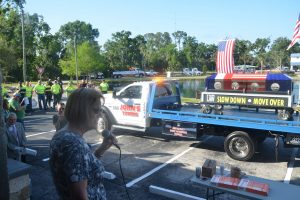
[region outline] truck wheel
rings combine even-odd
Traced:
[[[110,120],[106,113],[102,113],[102,114],[98,121],[97,131],[101,133],[103,130],[108,129],[106,130],[111,130],[112,125]]]
[[[204,105],[202,108],[202,112],[205,114],[210,114],[212,111],[212,109],[210,105]]]
[[[292,119],[292,115],[290,111],[288,110],[279,110],[278,113],[278,117],[280,120],[284,120],[287,121]]]
[[[144,77],[144,74],[139,74],[140,79],[141,78]]]
[[[115,79],[119,77],[117,75],[113,75],[114,80]]]
[[[254,141],[246,132],[240,131],[236,131],[234,132],[233,132],[227,136],[224,142],[224,148],[229,157],[230,157],[236,160],[245,161],[250,160],[253,156],[255,152],[255,148],[256,146]]]

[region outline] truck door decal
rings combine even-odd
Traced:
[[[140,112],[141,112],[141,106],[139,104],[133,105],[129,105],[123,104],[122,106],[121,104],[120,110],[121,110],[123,115],[125,116],[138,117]]]

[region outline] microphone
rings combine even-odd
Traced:
[[[102,131],[102,135],[104,139],[105,138],[112,139],[112,143],[114,146],[120,150],[120,147],[117,143],[115,138],[111,133],[109,130],[106,129]]]

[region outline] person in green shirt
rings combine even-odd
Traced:
[[[14,112],[16,114],[17,118],[17,122],[20,122],[23,126],[25,130],[24,122],[25,112],[25,106],[21,106],[20,99],[21,95],[18,93],[14,93],[13,98],[12,97],[9,101],[9,108],[10,112]]]
[[[27,81],[25,82],[25,86],[24,86],[26,91],[25,96],[26,97],[28,98],[28,103],[29,103],[26,107],[26,112],[29,114],[31,114],[32,110],[32,98],[33,88],[30,83],[31,82]]]
[[[108,83],[103,79],[100,85],[100,89],[102,93],[103,94],[107,94],[109,87]]]
[[[42,83],[40,79],[37,84],[36,86],[35,84],[34,90],[38,97],[39,110],[43,110],[41,109],[47,110],[47,107],[45,99],[45,90],[46,88]],[[43,102],[43,106],[42,108],[42,104]]]
[[[53,95],[54,98],[53,107],[56,107],[58,103],[59,103],[61,99],[60,100],[61,94],[61,87],[58,83],[57,80],[55,80],[53,85],[51,87],[51,91]]]
[[[9,97],[8,92],[8,91],[3,85],[2,87],[2,97],[4,98],[8,98]]]
[[[69,96],[73,91],[77,89],[78,88],[74,86],[72,81],[70,81],[65,89],[65,90],[67,93],[67,97],[69,97]]]

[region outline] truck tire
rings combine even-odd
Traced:
[[[139,74],[140,79],[141,78],[144,77],[144,74]]]
[[[278,119],[287,121],[292,120],[292,112],[289,110],[283,109],[285,110],[279,110],[278,113]]]
[[[241,161],[245,161],[250,160],[253,156],[255,152],[256,146],[255,142],[248,134],[248,133],[241,131],[237,131],[233,132],[227,136],[224,142],[224,148],[229,157],[233,158],[233,159]]]
[[[114,80],[115,79],[118,78],[118,75],[113,75]]]

